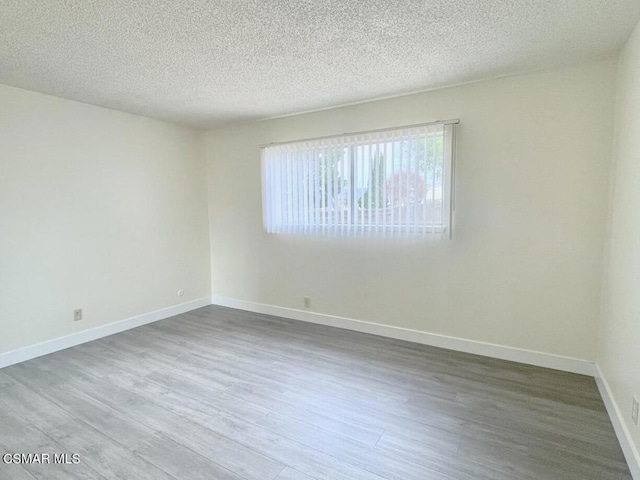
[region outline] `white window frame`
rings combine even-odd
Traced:
[[[263,197],[263,224],[268,233],[288,233],[292,234],[311,233],[348,234],[352,233],[383,234],[417,234],[452,238],[455,178],[455,126],[460,120],[450,120],[398,127],[269,144],[261,146],[262,189]],[[436,224],[412,224],[408,222],[390,225],[371,224],[371,211],[367,212],[369,224],[360,224],[355,217],[357,188],[353,184],[357,163],[356,147],[361,146],[373,155],[373,145],[381,143],[370,140],[377,135],[399,135],[403,132],[424,131],[428,133],[413,134],[416,139],[432,135],[425,128],[440,127],[443,133],[432,133],[443,136],[442,167],[442,201],[440,222]],[[348,205],[346,218],[344,214],[345,206],[340,206],[340,219],[332,217],[334,211],[325,208],[322,222],[310,217],[307,193],[301,193],[305,188],[303,179],[310,171],[309,157],[316,147],[341,145],[342,140],[348,145],[345,150],[349,170]],[[335,183],[335,168],[334,178],[328,186],[341,186]],[[434,176],[431,185],[433,191],[436,187],[436,181]],[[273,147],[280,147],[275,154]],[[363,138],[362,143],[358,143],[358,138]],[[364,171],[364,163],[359,171]],[[327,214],[331,221],[326,222]],[[292,216],[292,204],[295,212]],[[386,216],[386,205],[383,209]],[[407,187],[411,186],[407,179]],[[286,212],[284,202],[288,207]],[[403,171],[401,166],[398,173]]]

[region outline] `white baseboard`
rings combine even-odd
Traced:
[[[640,480],[640,455],[632,440],[631,434],[627,428],[618,404],[615,399],[608,383],[599,366],[596,364],[596,372],[595,379],[609,416],[629,467],[634,480]]]
[[[34,358],[61,350],[137,327],[167,318],[205,306],[210,305],[210,298],[205,297],[199,299],[144,314],[71,334],[26,347],[0,354],[0,368],[6,367],[15,364]]]
[[[217,305],[292,319],[335,327],[397,339],[453,350],[559,370],[591,376],[595,376],[595,366],[593,362],[585,360],[494,344],[397,327],[330,315],[282,307],[217,296],[212,296],[211,303]]]

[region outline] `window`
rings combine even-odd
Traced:
[[[458,122],[451,121],[314,139],[265,146],[262,151],[263,203],[265,229],[271,233],[328,233],[339,234],[362,233],[425,234],[451,235],[453,167],[453,125]]]

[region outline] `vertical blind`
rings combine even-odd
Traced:
[[[343,234],[361,233],[404,234],[432,234],[451,235],[452,217],[453,154],[454,124],[450,122],[358,133],[265,146],[262,150],[262,166],[263,206],[265,229],[271,233],[320,233]]]

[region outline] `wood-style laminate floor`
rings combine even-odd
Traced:
[[[212,306],[0,370],[0,453],[78,453],[81,463],[61,465],[46,464],[8,465],[0,462],[0,479],[28,479],[271,480],[381,480],[632,479],[592,378],[241,311]]]

